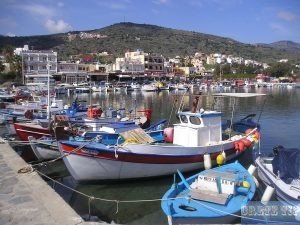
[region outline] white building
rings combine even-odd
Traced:
[[[23,50],[19,53],[22,58],[22,65],[23,83],[31,82],[35,82],[35,80],[45,80],[48,76],[48,71],[51,77],[53,76],[51,75],[57,73],[57,52],[55,52],[51,50],[43,50],[39,51],[33,50]]]
[[[28,45],[24,45],[24,47],[22,48],[17,48],[14,50],[14,54],[17,55],[21,55],[21,52],[24,51],[29,51],[29,46]]]
[[[126,52],[124,58],[116,58],[116,61],[114,66],[114,70],[117,71],[121,71],[122,73],[141,74],[148,73],[146,74],[163,73],[164,71],[164,58],[160,55],[149,53],[145,53],[140,49],[135,50],[137,51],[131,52]]]

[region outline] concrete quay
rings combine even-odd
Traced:
[[[49,186],[36,172],[28,173],[18,173],[18,170],[29,165],[11,148],[9,144],[3,143],[0,139],[0,225],[16,225],[20,224],[25,225],[82,225],[97,225],[105,223],[91,222],[86,222]]]

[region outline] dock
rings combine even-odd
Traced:
[[[18,173],[19,170],[29,165],[15,152],[9,144],[0,139],[0,224],[5,225],[12,224],[16,225],[20,224],[25,225],[47,225],[80,225],[96,225],[105,224],[107,223],[89,222],[85,222],[62,198],[59,194],[58,194],[39,176],[37,172],[25,173]]]

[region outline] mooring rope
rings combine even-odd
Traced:
[[[71,191],[87,198],[88,200],[88,208],[89,216],[91,213],[91,205],[92,201],[98,200],[99,201],[111,202],[116,203],[116,215],[119,211],[119,207],[121,203],[131,203],[152,202],[157,202],[173,200],[180,199],[187,199],[188,201],[192,201],[205,207],[213,211],[219,212],[228,215],[238,218],[245,219],[262,222],[266,222],[266,220],[249,217],[235,214],[220,210],[202,203],[189,197],[183,197],[167,198],[163,199],[161,198],[147,199],[131,200],[127,200],[109,199],[92,196],[85,193],[79,191],[60,182],[48,176],[40,171],[36,170],[37,173],[43,177],[51,181],[55,184],[57,184]],[[282,223],[282,221],[267,220],[268,222],[275,223]]]
[[[90,139],[92,140],[87,141],[83,144],[74,149],[70,152],[64,154],[52,160],[45,162],[41,162],[34,164],[30,164],[18,170],[18,173],[30,173],[36,170],[34,167],[39,166],[43,166],[48,164],[53,163],[67,156],[80,150],[94,140],[95,139]]]
[[[213,211],[219,212],[222,213],[238,218],[245,219],[262,222],[266,222],[266,220],[249,217],[235,214],[226,212],[207,205],[200,202],[189,197],[183,197],[167,198],[163,199],[161,198],[147,199],[131,200],[127,200],[109,199],[92,196],[85,193],[79,191],[60,182],[54,179],[39,171],[36,171],[37,173],[46,178],[57,184],[58,184],[74,192],[87,198],[88,198],[88,206],[89,216],[91,212],[91,205],[92,201],[98,200],[99,201],[111,202],[116,203],[116,215],[119,211],[121,202],[122,203],[132,203],[153,202],[157,202],[173,200],[180,199],[187,199],[188,201],[192,201],[205,207]],[[276,223],[281,223],[282,221],[267,220],[269,221],[267,222]]]

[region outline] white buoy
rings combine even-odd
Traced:
[[[224,158],[224,164],[226,161],[226,155],[225,151],[221,151],[223,152],[221,153]]]
[[[273,187],[269,186],[267,186],[265,190],[261,199],[261,203],[264,204],[268,203],[270,200],[273,194],[275,189]]]
[[[168,221],[168,225],[172,225],[173,224],[172,219],[172,218],[169,214],[167,217]]]
[[[298,206],[295,212],[295,219],[296,221],[300,221],[300,209]]]
[[[256,186],[256,188],[259,188],[259,183],[255,176],[252,176],[254,182]]]
[[[254,175],[255,172],[257,168],[253,165],[251,164],[248,169],[248,171],[250,175]]]
[[[204,167],[205,169],[209,169],[213,166],[212,165],[210,154],[204,154]]]

